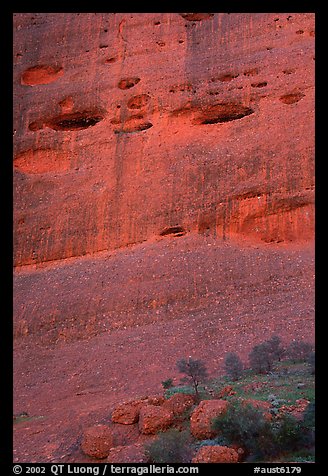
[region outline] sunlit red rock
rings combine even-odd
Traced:
[[[161,406],[150,405],[146,405],[141,408],[139,415],[139,429],[142,434],[148,435],[155,434],[161,431],[165,431],[167,429],[172,425],[173,421],[173,413],[169,410]]]
[[[108,456],[110,450],[114,445],[114,441],[112,432],[110,428],[106,425],[99,424],[85,429],[83,433],[81,445],[82,451],[89,456],[93,457],[97,459],[102,459]]]
[[[215,436],[215,432],[212,427],[213,420],[225,414],[229,404],[226,400],[220,399],[218,400],[204,400],[200,402],[200,403],[193,412],[190,418],[190,426],[192,435],[199,440],[211,438]]]

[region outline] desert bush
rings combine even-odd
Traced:
[[[294,451],[300,448],[304,445],[304,436],[300,422],[296,418],[291,415],[286,413],[280,416],[278,420],[272,425],[272,429],[274,446],[274,454],[277,454],[288,451],[289,452]]]
[[[172,387],[173,385],[173,380],[174,379],[170,378],[169,379],[162,381],[162,385],[164,389],[168,389]]]
[[[173,427],[164,433],[159,434],[156,440],[146,446],[146,453],[148,454],[149,458],[152,463],[187,463],[191,461],[192,453],[190,434],[186,431],[181,432]]]
[[[272,434],[271,425],[264,417],[262,412],[251,405],[243,405],[238,403],[229,406],[225,414],[213,420],[213,429],[220,435],[232,444],[236,444],[244,448],[250,454],[256,455],[260,457],[273,453]]]
[[[252,350],[249,355],[249,360],[250,366],[254,372],[259,373],[266,373],[270,372],[273,368],[274,360],[275,360],[273,355],[271,352],[271,347],[265,342],[254,346]]]
[[[311,425],[300,422],[288,413],[270,421],[265,418],[262,411],[250,405],[244,405],[237,403],[228,408],[226,413],[213,421],[213,429],[231,444],[237,444],[245,449],[250,459],[259,460],[276,456],[280,454],[297,450],[305,446],[309,443],[309,439],[306,435],[310,434]]]
[[[288,358],[289,358],[295,362],[300,361],[306,361],[309,357],[310,355],[313,351],[313,345],[308,342],[302,341],[293,341],[288,347],[286,353]]]
[[[237,380],[241,377],[243,370],[243,365],[241,360],[237,354],[232,352],[230,352],[226,355],[225,359],[224,364],[226,375],[227,375],[233,380]]]
[[[192,386],[194,390],[196,401],[199,401],[200,399],[198,388],[200,383],[206,380],[207,376],[207,371],[204,363],[200,360],[196,360],[189,357],[189,359],[182,359],[177,362],[177,367],[180,372],[187,375],[181,379],[181,383],[186,383]]]
[[[253,370],[258,373],[267,373],[272,371],[275,361],[280,361],[285,352],[284,348],[281,345],[281,340],[278,335],[274,335],[268,340],[260,344],[254,346],[249,356],[250,365]]]

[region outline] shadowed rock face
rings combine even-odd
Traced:
[[[159,236],[163,230],[178,226],[191,233],[204,233],[223,238],[245,236],[259,242],[287,242],[313,239],[314,153],[314,14],[90,14],[25,14],[14,15],[14,37],[15,221],[15,266],[62,259],[119,248]],[[38,200],[40,186],[47,200]]]

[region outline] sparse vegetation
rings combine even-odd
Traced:
[[[181,379],[181,382],[189,384],[193,387],[195,395],[196,401],[200,401],[200,397],[198,389],[200,383],[204,381],[207,377],[207,370],[203,361],[192,359],[190,356],[189,359],[182,359],[177,362],[177,367],[180,372],[185,374],[186,376]]]
[[[274,336],[266,341],[255,346],[249,356],[251,368],[244,368],[237,354],[231,352],[226,355],[224,362],[225,376],[208,381],[206,368],[203,362],[190,359],[182,359],[177,364],[178,370],[186,375],[179,386],[172,386],[165,391],[166,398],[178,392],[189,393],[194,392],[197,399],[217,398],[222,390],[229,387],[230,392],[218,398],[224,398],[231,403],[226,413],[212,423],[217,434],[215,438],[192,443],[194,452],[203,446],[221,445],[225,446],[238,445],[245,451],[244,458],[248,461],[289,461],[310,462],[314,460],[314,355],[313,346],[307,343],[296,341],[286,349],[282,345],[279,336]],[[262,409],[246,404],[245,400],[262,400],[270,403],[271,420],[264,416]],[[310,402],[301,421],[291,413],[304,398]],[[184,429],[189,429],[189,419],[184,422]]]
[[[188,407],[177,412],[173,412],[174,416],[167,431],[158,433],[156,439],[144,446],[149,462],[158,464],[173,463],[190,463],[194,457],[206,460],[217,457],[217,449],[200,449],[207,446],[224,446],[236,448],[242,461],[283,462],[314,462],[315,429],[314,352],[311,344],[295,342],[288,349],[292,348],[291,354],[284,349],[278,336],[273,336],[268,340],[255,346],[250,353],[251,368],[244,368],[240,358],[236,353],[231,352],[226,355],[224,361],[225,376],[209,380],[206,367],[203,361],[190,358],[178,360],[176,364],[179,371],[184,375],[179,385],[174,386],[172,377],[162,381],[165,399],[177,393],[195,396]],[[195,408],[200,400],[225,399],[229,404],[219,403],[224,405],[224,412],[212,420],[212,428],[205,407]],[[171,400],[170,404],[177,404],[184,398],[176,398]],[[198,431],[197,425],[208,427],[204,433]],[[198,438],[204,437],[208,438],[199,442]],[[197,413],[194,417],[190,417],[196,409]]]

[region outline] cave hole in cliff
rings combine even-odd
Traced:
[[[85,112],[80,112],[61,115],[53,119],[45,124],[49,127],[55,130],[61,130],[65,131],[74,130],[80,130],[95,126],[99,122],[105,117],[99,113],[94,113],[87,111],[83,111]]]
[[[186,230],[181,226],[179,225],[175,225],[177,226],[172,226],[166,227],[160,232],[160,236],[164,236],[173,235],[179,237],[177,236],[182,236],[186,234]]]
[[[133,87],[140,82],[140,78],[136,77],[133,77],[129,78],[121,79],[118,84],[118,87],[123,90],[129,89]]]
[[[227,82],[231,81],[239,76],[239,74],[227,73],[226,73],[217,78],[219,81],[223,82]],[[211,81],[216,81],[216,79],[214,78],[212,78]]]
[[[200,21],[209,19],[214,16],[214,13],[181,13],[182,18],[183,18],[188,21]]]
[[[219,105],[213,106],[206,110],[201,112],[198,117],[195,117],[194,124],[199,125],[205,125],[210,124],[223,123],[233,121],[244,117],[254,113],[254,111],[252,108],[237,104],[217,104]]]
[[[44,65],[38,65],[29,68],[22,73],[21,80],[21,84],[29,86],[42,85],[51,83],[55,81],[61,77],[64,73],[63,68],[58,66]]]
[[[117,61],[118,58],[116,57],[109,57],[111,58],[107,58],[105,61],[106,64],[111,64]]]
[[[305,95],[304,94],[299,92],[300,93],[292,93],[284,95],[279,98],[281,102],[282,102],[285,104],[292,104],[296,103],[302,99]]]
[[[253,68],[248,70],[243,73],[244,75],[245,76],[249,76],[247,77],[257,75],[259,73],[259,69],[257,68]]]
[[[127,107],[130,109],[140,109],[145,106],[146,106],[150,99],[150,96],[146,94],[142,94],[130,98],[127,104]]]
[[[43,124],[42,121],[34,121],[30,123],[28,127],[30,129],[28,130],[34,131],[41,130],[43,128]]]
[[[119,129],[114,130],[115,135],[116,134],[129,133],[140,132],[146,130],[154,126],[153,125],[153,124],[149,122],[139,122],[129,121],[125,124]]]
[[[259,82],[253,83],[252,82],[251,87],[256,88],[261,88],[267,86],[267,82],[263,81],[264,82]]]

